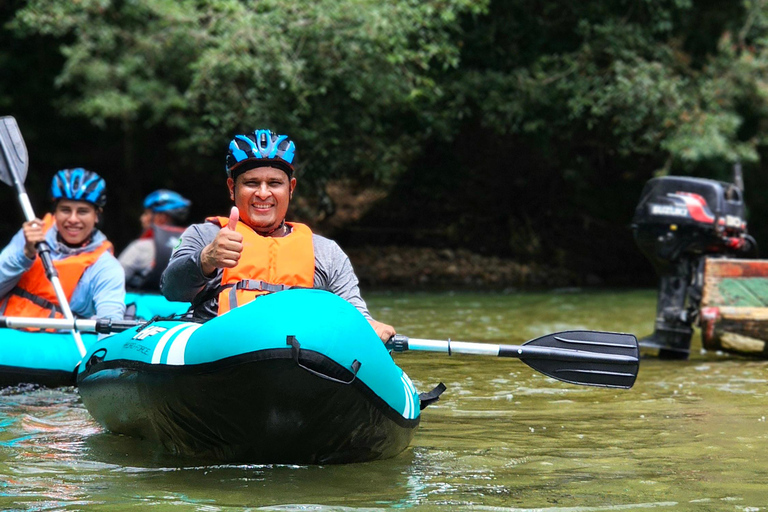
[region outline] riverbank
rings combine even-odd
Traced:
[[[372,246],[341,243],[342,247],[349,256],[361,284],[365,287],[419,289],[447,288],[458,289],[470,287],[497,290],[513,288],[554,288],[576,286],[597,286],[604,284],[602,279],[594,275],[581,275],[569,270],[535,263],[525,263],[505,258],[481,255],[465,248],[454,249],[397,245]],[[320,219],[313,219],[312,223],[321,233],[334,239],[344,239],[344,232],[352,227],[360,228],[359,224],[366,214],[387,197],[387,191],[375,188],[367,188],[344,181],[337,181],[327,184],[326,190],[334,208],[334,215]],[[299,209],[306,211],[312,210],[304,198],[299,198],[298,203]]]
[[[598,277],[577,275],[567,270],[535,264],[525,264],[504,258],[483,256],[464,249],[440,249],[415,247],[388,246],[353,248],[346,250],[362,285],[367,287],[424,288],[460,288],[473,287],[487,289],[528,288],[542,288],[577,286],[593,286],[602,284]]]

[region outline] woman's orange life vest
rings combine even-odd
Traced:
[[[0,311],[7,316],[38,317],[63,318],[57,296],[51,282],[47,277],[41,258],[37,257],[30,268],[21,277],[15,288],[0,302]],[[59,260],[53,260],[53,264],[58,274],[64,294],[69,301],[84,271],[98,260],[101,255],[107,251],[113,254],[113,245],[106,239],[99,247],[92,251],[70,256]],[[47,214],[43,219],[43,229],[46,234],[53,225],[54,221],[52,214]]]
[[[283,237],[273,237],[260,235],[242,221],[238,221],[235,230],[243,235],[243,251],[237,266],[223,269],[222,281],[218,299],[218,314],[220,315],[238,306],[251,301],[260,295],[293,287],[311,288],[314,284],[315,261],[312,232],[308,226],[300,223],[287,223],[292,229],[291,233]],[[229,217],[213,217],[206,220],[219,224],[222,228],[228,225]]]

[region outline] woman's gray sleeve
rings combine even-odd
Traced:
[[[120,254],[117,258],[125,272],[125,279],[128,284],[134,276],[143,277],[151,270],[154,263],[155,255],[155,245],[153,239],[139,239],[131,242]]]

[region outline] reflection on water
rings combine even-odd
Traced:
[[[444,512],[456,510],[577,512],[625,510],[768,510],[764,480],[768,472],[768,394],[766,362],[699,352],[698,345],[689,362],[665,361],[644,357],[636,386],[630,391],[580,387],[553,381],[513,359],[422,353],[397,354],[396,359],[422,391],[442,380],[449,388],[440,401],[424,411],[422,424],[410,449],[394,459],[364,464],[317,467],[230,465],[208,466],[151,452],[142,442],[104,432],[90,417],[73,389],[43,390],[5,390],[0,397],[0,510],[168,510],[223,511],[248,510],[356,511],[406,509]],[[651,331],[655,307],[655,291],[626,292],[575,292],[527,294],[385,294],[369,297],[370,306],[380,320],[395,324],[400,332],[413,337],[515,343],[563,329],[588,329],[633,332],[641,336]]]

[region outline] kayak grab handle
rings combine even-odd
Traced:
[[[299,359],[300,357],[301,346],[295,336],[289,335],[286,339],[287,345],[292,346],[292,355],[295,362],[299,367],[314,375],[327,380],[341,384],[348,385],[354,381],[361,366],[361,363],[355,359],[351,365],[352,378],[348,380],[342,380],[309,367],[301,363]]]

